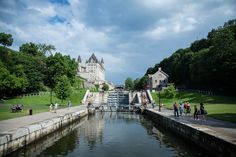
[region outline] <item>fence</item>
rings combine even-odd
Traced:
[[[49,92],[39,92],[37,93],[31,93],[18,95],[18,97],[24,97],[37,96],[48,95],[51,93]]]
[[[194,89],[186,89],[176,88],[177,91],[186,92],[192,92],[199,93],[207,95],[213,95],[215,94],[211,91],[198,90]]]

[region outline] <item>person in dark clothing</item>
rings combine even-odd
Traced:
[[[203,115],[205,114],[204,106],[203,103],[200,103],[200,114]]]
[[[198,112],[200,112],[197,107],[197,105],[194,105],[194,119],[198,119],[198,115],[201,114]]]

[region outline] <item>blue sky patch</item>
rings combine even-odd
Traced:
[[[51,3],[63,5],[69,5],[69,2],[66,0],[50,0]]]
[[[63,23],[66,21],[66,18],[56,15],[57,16],[51,17],[49,18],[49,22],[50,24]]]

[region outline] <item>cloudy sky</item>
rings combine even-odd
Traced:
[[[143,75],[148,67],[153,66],[164,58],[170,56],[176,49],[188,47],[192,41],[206,37],[208,32],[212,29],[222,25],[230,19],[236,18],[236,0],[0,0],[0,32],[4,32],[12,34],[14,39],[13,49],[18,50],[20,45],[27,42],[44,43],[51,44],[55,46],[60,53],[72,55],[70,57],[77,58],[80,54],[83,62],[94,52],[98,59],[104,58],[106,73],[106,79],[116,84],[122,84],[127,77],[131,77],[134,79]]]

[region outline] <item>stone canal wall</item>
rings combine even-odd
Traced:
[[[146,116],[156,123],[159,124],[165,128],[166,128],[172,132],[173,132],[190,141],[211,154],[215,156],[224,157],[235,157],[236,155],[236,145],[218,137],[209,134],[205,132],[199,128],[195,128],[186,124],[177,121],[173,118],[167,117],[158,113],[159,112],[150,109],[146,109],[144,113]],[[200,148],[196,148],[196,153],[197,151]]]
[[[77,112],[75,112],[63,115],[50,119],[23,127],[13,130],[5,132],[0,133],[0,156],[2,156],[10,153],[29,144],[63,127],[74,121],[79,119],[87,115],[88,113],[87,109],[84,109]]]

